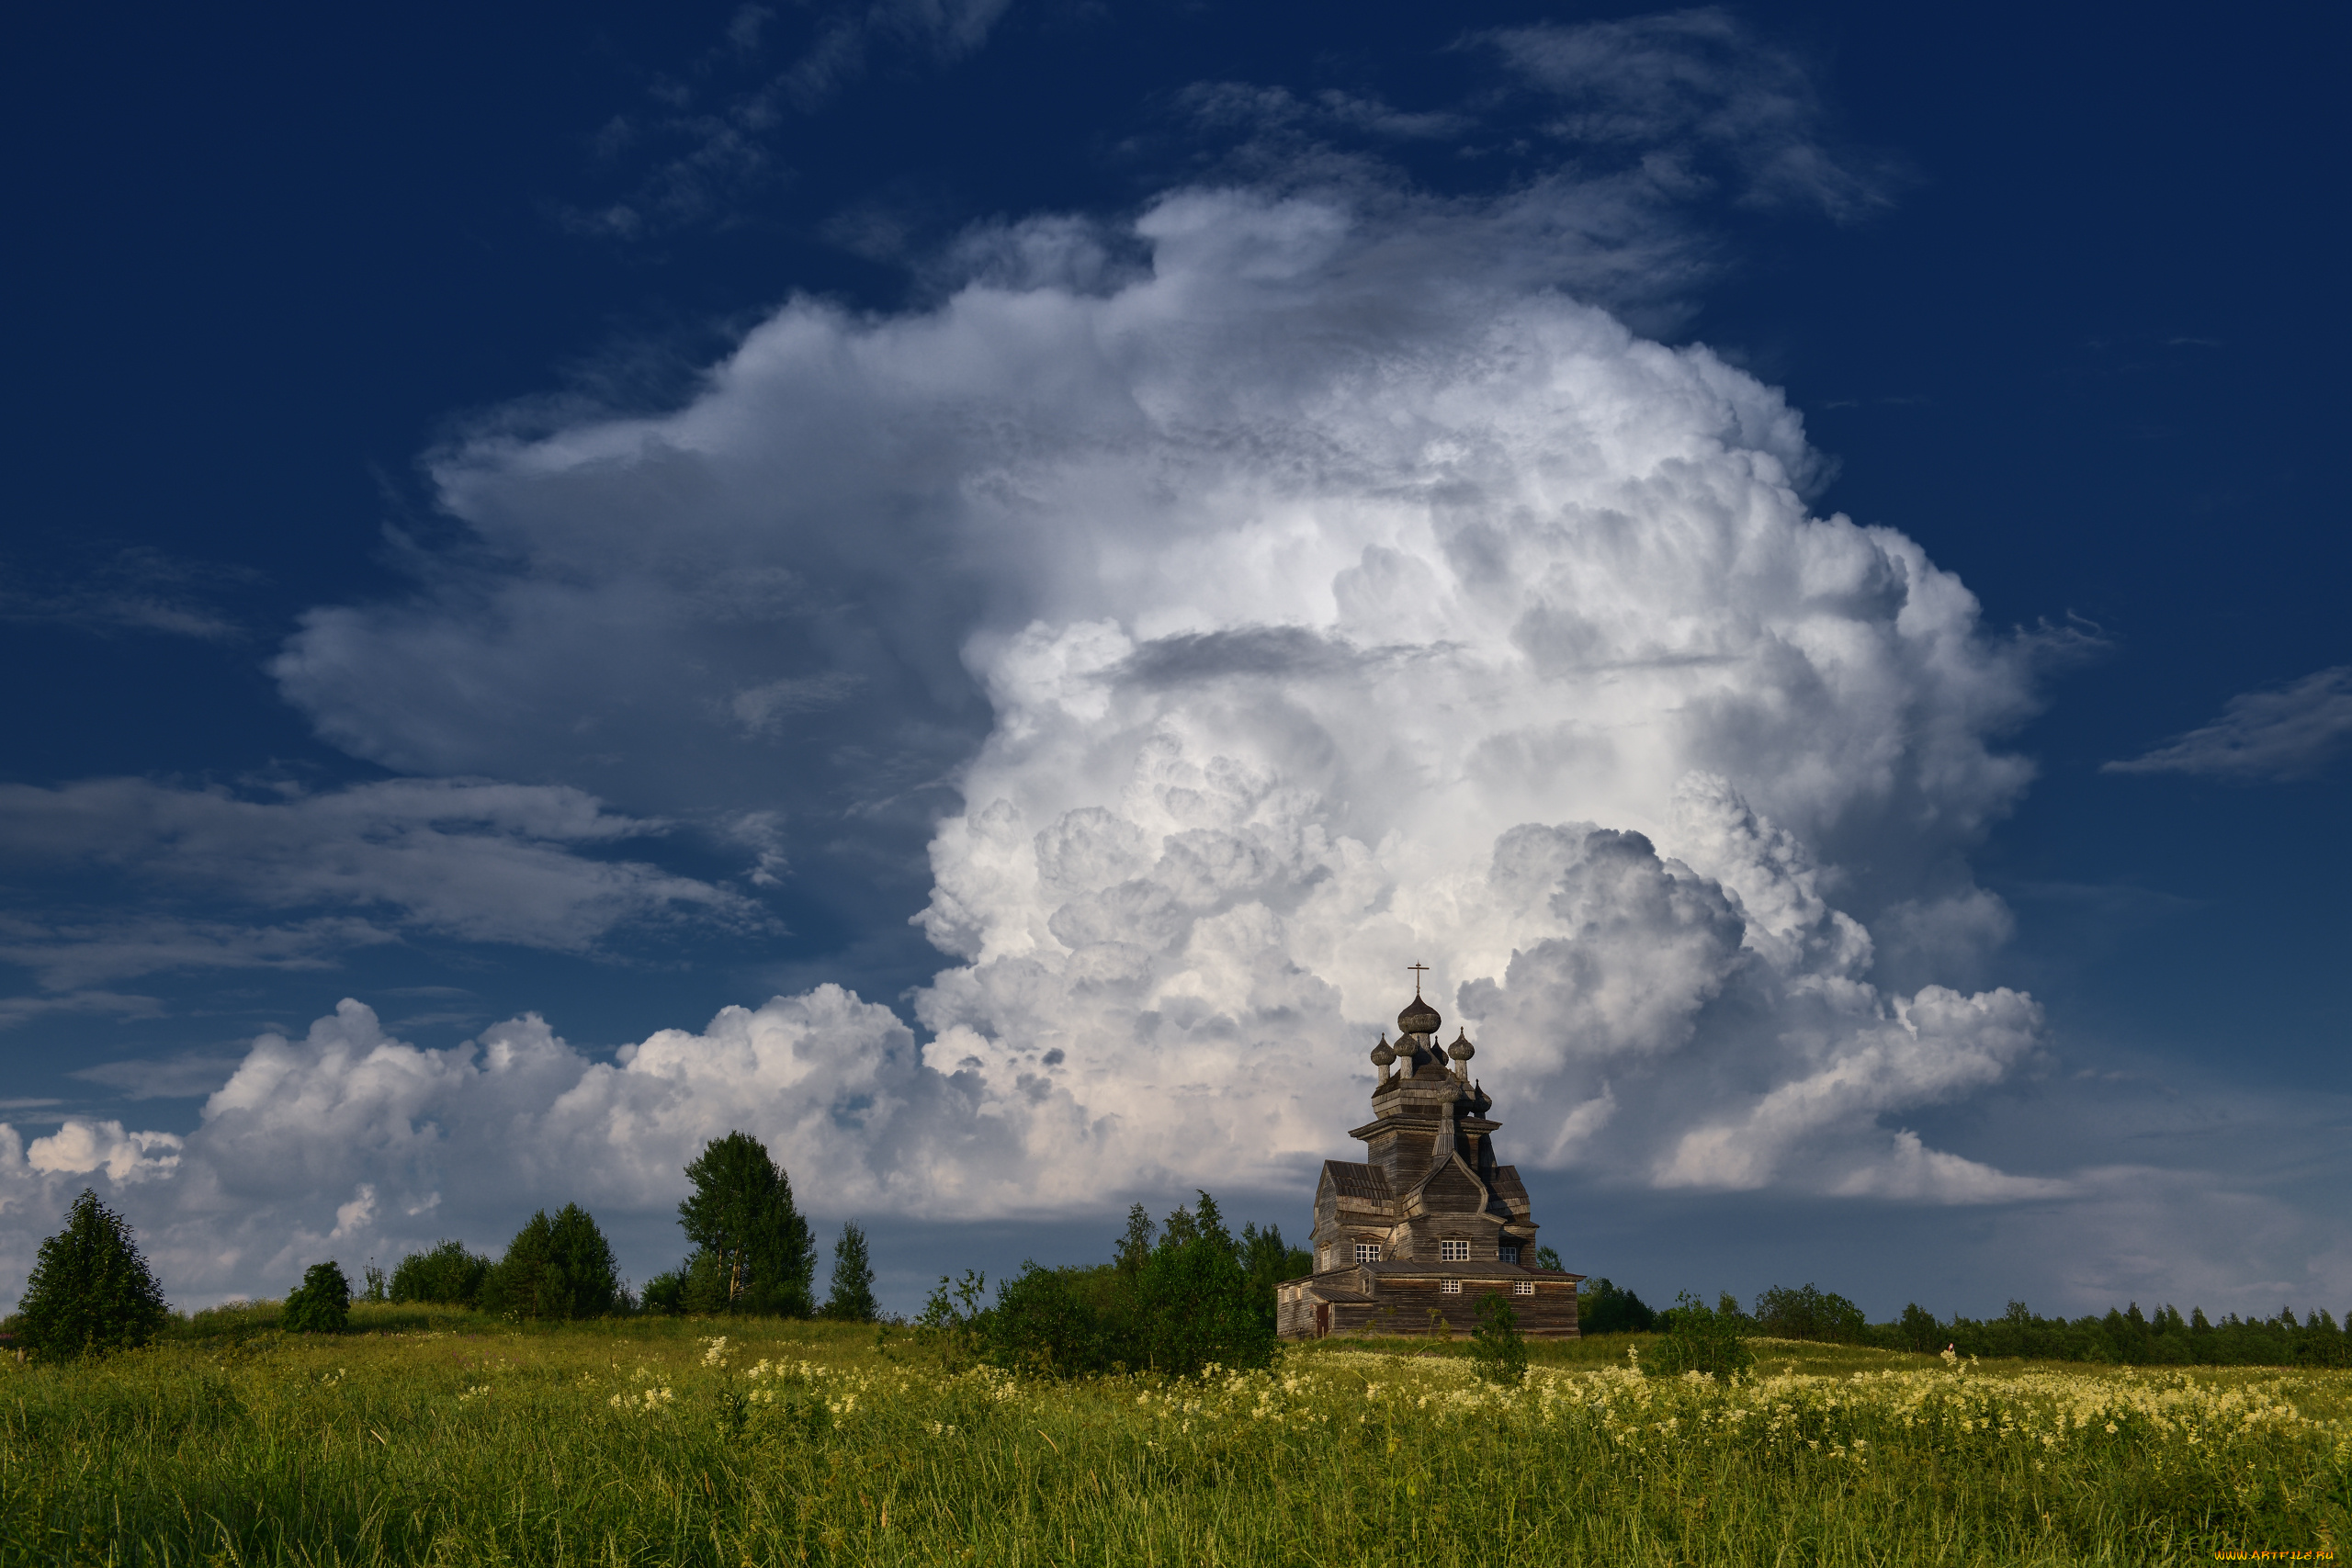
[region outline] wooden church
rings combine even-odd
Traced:
[[[1350,1133],[1366,1145],[1364,1163],[1327,1160],[1318,1185],[1311,1240],[1316,1271],[1278,1287],[1278,1330],[1285,1339],[1345,1335],[1465,1333],[1476,1326],[1477,1303],[1491,1291],[1507,1297],[1521,1332],[1535,1338],[1577,1336],[1577,1287],[1583,1276],[1533,1266],[1537,1230],[1528,1195],[1514,1168],[1496,1163],[1490,1099],[1468,1073],[1475,1048],[1463,1031],[1444,1048],[1435,1043],[1442,1015],[1420,996],[1418,982],[1414,1000],[1398,1015],[1399,1040],[1391,1047],[1385,1033],[1370,1055],[1380,1075],[1372,1098],[1374,1120]]]

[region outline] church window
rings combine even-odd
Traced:
[[[1377,1243],[1359,1242],[1354,1245],[1354,1259],[1359,1263],[1376,1262],[1381,1260],[1381,1247]]]
[[[1462,1288],[1462,1282],[1458,1280],[1450,1279],[1441,1281],[1441,1292],[1448,1294],[1460,1294]]]
[[[1508,1264],[1517,1264],[1520,1259],[1520,1248],[1514,1245],[1503,1245],[1498,1247],[1498,1256],[1500,1262]]]
[[[1442,1260],[1457,1261],[1467,1261],[1469,1255],[1469,1243],[1464,1240],[1442,1240],[1440,1244],[1440,1256]]]
[[[1514,1283],[1514,1293],[1520,1295],[1531,1295],[1534,1293],[1534,1283],[1531,1280],[1521,1280]]]

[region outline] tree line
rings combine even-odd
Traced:
[[[757,1138],[739,1131],[710,1142],[684,1170],[692,1190],[678,1211],[690,1250],[678,1267],[648,1281],[641,1296],[633,1296],[619,1273],[612,1247],[589,1211],[574,1203],[532,1214],[495,1260],[450,1239],[401,1258],[388,1276],[370,1263],[357,1291],[337,1259],[312,1264],[282,1304],[278,1325],[289,1332],[335,1332],[346,1327],[353,1301],[455,1306],[519,1321],[579,1319],[633,1313],[778,1315],[874,1322],[879,1315],[865,1237],[855,1223],[845,1224],[835,1249],[830,1292],[820,1305],[813,1297],[817,1247],[812,1230],[796,1206],[787,1176]],[[43,1241],[17,1309],[2,1325],[23,1348],[40,1359],[61,1359],[145,1344],[169,1326],[173,1314],[126,1222],[87,1189],[70,1206],[62,1230]]]
[[[358,1292],[334,1259],[312,1264],[282,1305],[279,1326],[295,1333],[343,1329],[353,1300],[463,1307],[516,1320],[562,1320],[632,1313],[781,1315],[871,1322],[880,1317],[865,1235],[854,1222],[843,1225],[826,1300],[813,1294],[818,1247],[784,1172],[757,1138],[740,1131],[710,1141],[685,1170],[691,1190],[678,1210],[688,1254],[632,1297],[595,1219],[577,1203],[533,1213],[495,1260],[452,1239],[402,1258],[388,1276],[370,1265]],[[1104,1264],[1048,1269],[1030,1260],[989,1300],[983,1275],[941,1280],[920,1322],[959,1352],[1019,1370],[1068,1376],[1147,1368],[1187,1376],[1205,1366],[1261,1367],[1274,1355],[1277,1283],[1312,1271],[1311,1254],[1284,1242],[1276,1225],[1233,1232],[1206,1191],[1157,1225],[1137,1203]],[[1747,1309],[1727,1292],[1711,1308],[1688,1294],[1661,1311],[1603,1276],[1583,1283],[1578,1314],[1584,1334],[1659,1333],[1655,1370],[1726,1371],[1747,1362],[1747,1339],[1764,1337],[1919,1352],[2135,1365],[2352,1365],[2352,1314],[2343,1327],[2324,1310],[2265,1319],[2130,1307],[2079,1318],[2041,1317],[2015,1300],[1997,1319],[1939,1318],[1914,1302],[1892,1322],[1872,1325],[1850,1300],[1814,1285],[1770,1288]],[[0,1328],[44,1360],[139,1345],[165,1330],[173,1315],[126,1223],[86,1189],[70,1206],[63,1229],[43,1242],[17,1311]],[[1487,1338],[1515,1348],[1506,1303]],[[1538,1250],[1538,1266],[1559,1266],[1549,1247]]]
[[[1654,1311],[1634,1292],[1602,1278],[1586,1281],[1579,1297],[1579,1320],[1585,1334],[1647,1332],[1673,1335],[1677,1314],[1704,1313],[1722,1332],[1935,1354],[1950,1347],[1958,1355],[2132,1365],[2352,1366],[2352,1312],[2342,1325],[2324,1309],[2310,1311],[2301,1320],[2285,1305],[2275,1318],[2242,1318],[2233,1313],[2215,1322],[2197,1308],[2185,1318],[2169,1303],[2148,1315],[2136,1304],[2073,1319],[2040,1316],[2014,1299],[1999,1318],[1939,1317],[1913,1302],[1893,1321],[1872,1325],[1850,1300],[1809,1283],[1800,1288],[1775,1287],[1759,1293],[1749,1311],[1726,1292],[1711,1309],[1686,1299],[1675,1307]]]

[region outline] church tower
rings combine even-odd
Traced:
[[[1380,1075],[1372,1097],[1373,1120],[1349,1134],[1365,1144],[1363,1163],[1327,1160],[1318,1184],[1312,1236],[1315,1273],[1279,1287],[1278,1328],[1284,1338],[1317,1337],[1329,1334],[1420,1334],[1473,1327],[1478,1301],[1492,1291],[1505,1295],[1523,1334],[1555,1337],[1577,1336],[1576,1288],[1582,1276],[1533,1267],[1537,1226],[1527,1192],[1513,1167],[1498,1163],[1492,1139],[1500,1125],[1488,1115],[1494,1102],[1469,1072],[1476,1047],[1460,1029],[1452,1043],[1439,1046],[1442,1015],[1420,995],[1418,981],[1414,998],[1399,1014],[1395,1045],[1384,1034],[1370,1055]]]

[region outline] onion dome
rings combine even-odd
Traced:
[[[1370,1054],[1370,1059],[1376,1066],[1385,1069],[1396,1060],[1396,1053],[1390,1047],[1384,1032],[1379,1042]]]
[[[1405,1034],[1431,1034],[1441,1026],[1442,1019],[1437,1010],[1417,993],[1415,998],[1398,1016],[1398,1027]]]
[[[1458,1030],[1458,1039],[1447,1047],[1447,1055],[1457,1063],[1469,1060],[1475,1054],[1475,1045],[1466,1039],[1466,1029]]]

